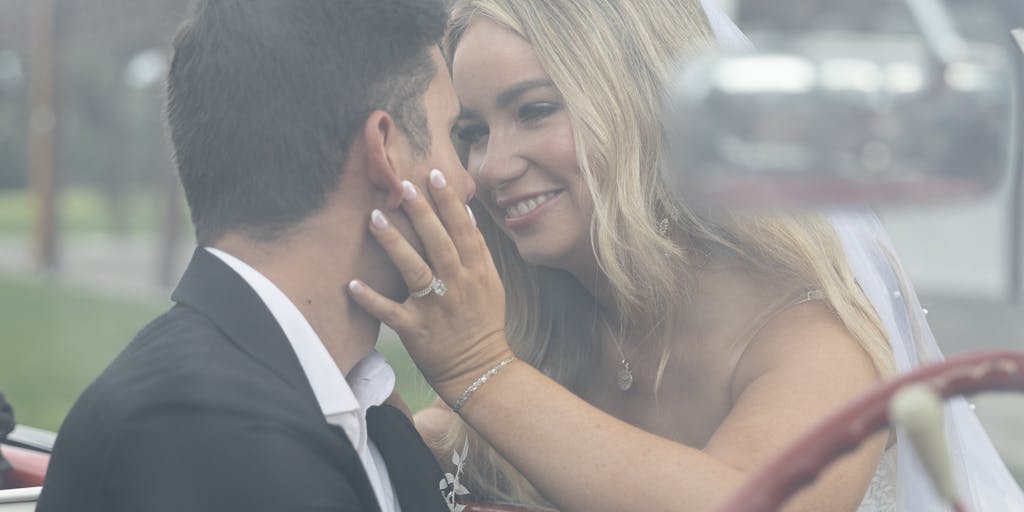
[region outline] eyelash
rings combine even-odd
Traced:
[[[546,103],[533,103],[524,105],[518,109],[517,114],[519,122],[529,125],[534,124],[557,112],[562,108],[562,104],[544,102]],[[457,138],[459,142],[470,145],[476,144],[479,140],[488,135],[488,130],[485,125],[479,124],[474,124],[462,127],[456,127],[453,131],[453,137]]]
[[[532,103],[522,106],[517,112],[519,120],[526,123],[529,123],[541,120],[560,110],[561,105],[556,103]]]

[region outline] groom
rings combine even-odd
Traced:
[[[173,295],[174,307],[148,325],[82,395],[60,429],[38,511],[417,511],[448,510],[438,489],[440,469],[412,426],[394,389],[395,374],[374,348],[380,324],[348,300],[344,286],[355,277],[401,301],[408,293],[400,276],[366,229],[372,209],[383,210],[399,230],[412,237],[411,225],[400,213],[404,180],[423,188],[432,167],[447,171],[448,183],[468,200],[474,189],[448,138],[459,107],[438,48],[445,16],[440,4],[423,0],[201,0],[174,40],[174,58],[168,76],[168,119],[180,175],[200,245]]]

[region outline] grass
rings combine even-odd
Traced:
[[[64,234],[82,234],[111,233],[115,231],[112,221],[112,216],[107,198],[100,190],[92,188],[72,188],[59,191],[57,211],[59,231]],[[120,216],[123,220],[123,233],[132,235],[155,233],[165,203],[154,189],[129,191],[126,196],[125,204]],[[0,235],[26,235],[30,233],[33,225],[34,201],[30,192],[25,189],[0,189]],[[183,222],[187,223],[187,217],[183,217]]]
[[[43,281],[36,281],[18,277],[0,276],[0,324],[5,328],[0,344],[0,387],[14,406],[18,422],[55,431],[78,395],[130,340],[134,333],[161,309],[161,305],[99,296],[82,290]]]
[[[80,393],[109,363],[131,339],[139,328],[168,307],[169,303],[130,300],[51,282],[18,276],[0,275],[0,325],[4,326],[0,347],[0,388],[13,406],[19,423],[55,431]],[[432,401],[432,393],[397,340],[382,339],[379,348],[392,364],[398,376],[398,388],[414,411]]]

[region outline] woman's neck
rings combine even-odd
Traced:
[[[645,345],[656,348],[658,344],[653,342],[649,343],[639,342],[664,335],[665,326],[661,319],[653,322],[641,315],[631,315],[623,311],[616,297],[617,291],[606,275],[595,268],[588,272],[572,274],[593,298],[595,307],[592,315],[587,320],[597,338],[601,340],[605,350],[614,352],[629,351],[630,357],[640,357]]]
[[[608,277],[601,268],[593,251],[587,251],[587,256],[562,268],[571,274],[592,297],[597,307],[596,314],[609,319],[614,319],[617,325],[619,316],[619,306],[616,296],[617,292]]]

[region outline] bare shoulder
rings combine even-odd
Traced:
[[[751,383],[766,373],[778,371],[790,371],[795,373],[793,380],[806,380],[808,384],[825,380],[841,387],[845,384],[854,388],[863,388],[878,381],[878,375],[870,357],[856,338],[824,301],[814,300],[785,309],[769,320],[751,340],[733,370],[731,394],[736,397]]]
[[[787,308],[773,317],[756,334],[735,364],[731,388],[732,404],[729,413],[716,430],[704,451],[733,467],[748,471],[758,467],[787,445],[838,408],[873,387],[879,379],[871,359],[858,340],[823,301],[812,301]],[[885,440],[885,435],[877,435],[832,467],[787,510],[855,510],[861,500],[879,461]]]

